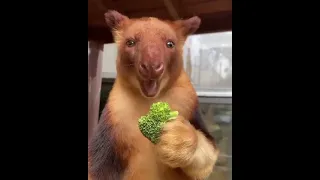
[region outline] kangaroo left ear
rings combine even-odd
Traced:
[[[187,36],[192,34],[196,32],[200,26],[201,22],[201,19],[197,16],[195,16],[188,19],[184,20],[179,20],[175,21],[175,24],[177,24],[179,28],[177,29],[180,29],[182,31],[183,35]]]
[[[130,19],[127,16],[123,15],[117,11],[113,10],[110,10],[108,11],[104,14],[105,20],[105,21],[109,27],[109,28],[113,30],[113,29],[117,29],[120,28],[121,24],[125,21]]]

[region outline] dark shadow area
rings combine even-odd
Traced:
[[[103,78],[102,81],[100,96],[100,100],[99,113],[99,117],[100,117],[101,113],[104,108],[108,98],[110,92],[114,83],[115,79],[109,78]],[[100,120],[100,118],[98,119]]]

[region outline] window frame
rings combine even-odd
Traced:
[[[196,91],[197,95],[198,95],[199,103],[206,103],[221,104],[225,104],[232,105],[232,91],[223,91],[219,92],[215,91]]]

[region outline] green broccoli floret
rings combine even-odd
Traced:
[[[163,125],[169,121],[173,120],[174,119],[179,115],[178,111],[172,111],[170,108],[169,104],[165,102],[158,102],[152,104],[149,111],[147,115],[140,117],[138,122],[139,128],[143,135],[147,138],[153,143],[156,144],[159,140],[159,139]]]

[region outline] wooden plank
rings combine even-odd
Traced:
[[[168,12],[172,18],[172,19],[176,20],[180,19],[179,16],[178,11],[178,7],[173,4],[173,1],[175,2],[179,2],[176,0],[175,1],[173,0],[163,0],[164,3]]]
[[[88,25],[96,25],[105,26],[103,14],[109,9],[115,9],[124,14],[130,17],[135,18],[143,17],[148,16],[152,16],[157,17],[163,19],[170,19],[172,20],[178,18],[187,18],[196,15],[200,16],[201,15],[217,13],[219,12],[232,11],[232,0],[200,0],[196,4],[195,1],[175,0],[157,0],[155,4],[154,4],[149,1],[142,3],[146,0],[140,0],[143,5],[139,9],[136,4],[140,3],[128,3],[127,0],[123,0],[111,2],[110,0],[88,0]],[[126,3],[133,6],[129,7]],[[168,8],[170,9],[169,12],[171,13],[168,13]],[[161,1],[162,5],[159,4]],[[103,3],[105,5],[100,5]]]
[[[172,18],[165,7],[161,8],[157,8],[145,10],[138,11],[136,12],[129,12],[125,13],[128,17],[133,18],[147,17],[151,16],[156,17],[163,19],[172,19]]]
[[[104,23],[104,19],[103,15],[106,10],[106,6],[105,8],[101,1],[102,0],[88,0],[88,24],[95,25],[100,25]]]
[[[134,0],[136,1],[129,0],[102,0],[106,7],[109,7],[110,1],[112,1],[113,4],[117,10],[123,10],[124,12],[131,13],[141,11],[149,11],[152,9],[166,8],[162,0]]]
[[[181,2],[183,6],[188,5],[198,4],[201,3],[209,1],[217,1],[215,0],[181,0]]]
[[[93,25],[88,27],[88,40],[91,41],[96,41],[102,43],[111,43],[113,42],[113,38],[111,33],[108,27],[104,26],[95,26]]]
[[[232,11],[232,0],[212,0],[208,1],[202,1],[202,3],[198,3],[194,4],[184,5],[183,10],[184,8],[184,17],[187,17],[195,15],[208,14],[217,13],[221,12]]]
[[[207,33],[215,32],[232,31],[232,11],[224,11],[226,12],[213,13],[215,14],[200,15],[201,21],[202,22],[199,28],[196,33],[196,34],[200,34]]]

